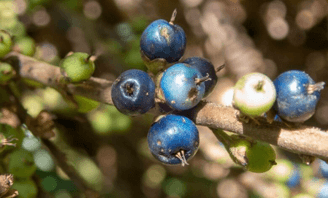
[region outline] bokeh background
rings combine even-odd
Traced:
[[[85,52],[99,56],[95,63],[97,68],[93,76],[113,80],[123,71],[134,68],[146,70],[141,58],[139,44],[140,36],[149,23],[157,19],[169,20],[174,9],[177,8],[178,12],[175,22],[185,30],[187,37],[187,48],[182,60],[194,56],[200,56],[208,59],[217,67],[225,63],[226,68],[218,73],[219,81],[214,91],[206,100],[230,106],[232,97],[232,86],[243,75],[253,72],[261,72],[273,79],[282,72],[293,69],[305,70],[316,82],[327,80],[328,72],[328,2],[324,0],[287,0],[283,1],[227,0],[1,0],[0,4],[0,29],[5,29],[14,34],[16,38],[33,39],[37,50],[30,54],[40,60],[56,65],[70,51]],[[277,149],[278,165],[267,173],[257,174],[246,172],[240,167],[234,164],[223,147],[206,127],[199,127],[201,140],[199,151],[186,167],[164,165],[156,161],[149,152],[146,139],[148,130],[154,118],[149,114],[132,118],[119,113],[114,107],[81,98],[88,106],[77,111],[52,88],[29,88],[23,92],[22,103],[32,116],[37,116],[41,110],[46,109],[52,112],[56,117],[56,137],[53,141],[67,154],[70,163],[87,182],[90,187],[98,191],[105,197],[120,197],[124,198],[141,197],[157,198],[202,197],[240,198],[253,197],[273,198],[296,197],[302,194],[306,197],[328,197],[327,165],[317,159],[310,167],[303,164],[297,155]],[[22,147],[33,153],[38,170],[32,178],[38,189],[38,197],[43,198],[52,197],[59,198],[84,197],[75,185],[55,163],[48,151],[43,147],[38,139],[27,131]],[[316,113],[306,124],[328,130],[328,90],[324,89]]]

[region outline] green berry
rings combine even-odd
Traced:
[[[12,44],[12,40],[10,34],[7,32],[3,30],[0,30],[0,58],[2,58],[11,51]]]
[[[66,72],[67,76],[72,83],[75,83],[83,81],[89,79],[92,75],[95,69],[95,65],[93,60],[89,57],[92,57],[86,53],[78,52],[77,52],[64,58],[60,64],[60,67]]]
[[[257,142],[235,135],[230,135],[231,142],[228,147],[228,151],[230,155],[234,162],[238,164],[243,166],[247,170],[252,172],[261,173],[270,170],[272,166],[276,164],[275,161],[276,157],[275,152],[272,147],[268,144],[261,142]]]
[[[4,63],[0,62],[0,84],[2,84],[2,85],[7,83],[15,74],[15,72],[13,68],[10,64],[6,63]]]
[[[247,170],[252,172],[261,173],[265,172],[271,169],[272,166],[276,164],[275,159],[276,159],[276,155],[274,150],[269,144],[261,142],[255,142],[257,143],[251,145],[246,152],[247,160],[248,158],[248,163],[246,167]]]
[[[36,166],[35,165],[33,156],[30,152],[26,150],[21,148],[21,149],[14,150],[9,156],[8,169],[9,172],[15,176],[21,178],[27,178],[32,176],[36,170]]]
[[[12,188],[17,190],[19,194],[19,198],[36,198],[37,196],[38,191],[37,187],[35,183],[32,179],[18,179],[20,180],[15,180],[13,185]]]
[[[34,40],[32,38],[28,37],[23,37],[16,40],[15,39],[15,44],[13,48],[16,51],[27,56],[33,56],[35,52],[36,45]]]
[[[17,24],[18,20],[17,15],[14,8],[16,7],[17,2],[16,2],[12,0],[1,0],[0,3],[0,29],[5,29],[7,30],[13,27]]]
[[[234,88],[234,94],[233,98],[234,106],[240,110],[244,114],[250,116],[260,116],[264,113],[271,109],[276,99],[276,92],[275,87],[272,81],[266,75],[259,73],[252,73],[246,75],[239,79]]]

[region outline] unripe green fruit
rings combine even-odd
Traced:
[[[247,149],[246,154],[248,159],[248,163],[246,167],[247,170],[252,172],[261,173],[265,172],[271,169],[272,166],[276,164],[275,159],[276,159],[276,155],[274,149],[269,144],[261,142],[257,142]]]
[[[261,142],[252,142],[246,139],[241,139],[239,136],[231,135],[232,141],[229,147],[229,153],[234,161],[239,164],[245,167],[249,171],[258,173],[262,173],[270,170],[273,165],[276,164],[275,161],[276,157],[275,152],[269,144]]]
[[[12,0],[1,0],[0,3],[0,29],[3,29],[7,30],[13,27],[17,24],[18,20],[17,15],[14,8],[15,7],[17,2],[16,2]]]
[[[36,198],[37,196],[38,191],[37,187],[35,183],[32,179],[18,179],[20,180],[15,180],[13,185],[12,188],[17,190],[19,194],[19,198]]]
[[[24,149],[21,148],[21,149],[14,150],[9,156],[9,160],[7,170],[8,168],[9,173],[13,174],[16,177],[23,178],[27,178],[32,176],[36,170],[36,167],[34,163],[34,159],[32,154],[28,151]]]
[[[0,58],[2,58],[11,51],[12,44],[12,40],[10,34],[7,32],[3,30],[0,30]]]
[[[6,63],[4,63],[0,62],[0,84],[4,84],[10,80],[15,74],[15,72],[13,68],[10,64]]]
[[[32,38],[28,37],[23,37],[16,40],[15,39],[15,44],[13,48],[16,51],[27,56],[33,56],[35,52],[36,45],[34,40]]]
[[[60,64],[60,67],[66,72],[67,76],[73,84],[74,83],[81,82],[81,81],[89,79],[92,75],[95,69],[95,65],[93,61],[91,60],[89,55],[87,53],[77,52],[64,58]]]
[[[271,109],[276,99],[276,92],[275,87],[273,83],[266,75],[259,73],[252,73],[246,75],[239,79],[234,88],[234,93],[233,98],[234,106],[240,110],[244,114],[250,116],[260,116],[264,113]]]

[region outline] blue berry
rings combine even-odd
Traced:
[[[162,19],[157,20],[151,23],[144,31],[141,36],[140,44],[141,50],[145,56],[151,60],[159,58],[165,59],[168,63],[172,63],[177,61],[183,56],[186,46],[186,38],[185,33],[181,27],[177,25],[173,24],[176,14],[176,9],[172,15],[170,23]]]
[[[198,150],[199,144],[199,133],[197,128],[191,120],[186,117],[177,115],[171,115],[171,114],[163,117],[152,125],[148,133],[148,144],[151,152],[155,158],[165,164],[169,164],[173,165],[180,164],[183,166],[187,164],[187,160],[192,158]]]
[[[204,96],[205,96],[209,95],[214,88],[217,82],[217,79],[216,72],[212,63],[206,59],[199,57],[191,57],[182,62],[188,64],[192,67],[198,69],[200,72],[204,77],[208,75],[211,80],[206,81],[205,84],[205,92]]]
[[[111,93],[113,102],[115,106],[120,112],[124,114],[133,116],[145,113],[154,106],[155,102],[154,100],[155,92],[155,85],[153,81],[149,75],[145,72],[140,70],[135,69],[131,69],[124,72],[113,82]]]
[[[208,77],[203,77],[200,72],[196,69],[191,67],[187,64],[183,63],[178,63],[168,68],[165,72],[164,72],[160,82],[160,87],[164,98],[167,104],[172,108],[176,110],[185,110],[190,109],[198,104],[203,97],[205,92],[205,86],[204,81],[208,79]]]
[[[321,174],[323,177],[328,179],[328,165],[325,161],[321,160],[320,161],[320,166],[319,164]]]
[[[291,70],[281,74],[274,80],[274,84],[276,88],[277,93],[277,97],[276,101],[274,105],[274,109],[276,110],[279,117],[290,122],[303,122],[307,120],[314,114],[316,106],[319,100],[320,96],[320,92],[324,87],[325,82],[315,83],[314,81],[309,75],[302,71],[296,70]]]

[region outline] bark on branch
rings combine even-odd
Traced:
[[[239,111],[231,107],[225,107],[217,104],[203,102],[191,111],[187,112],[196,124],[206,126],[213,128],[219,128],[239,134],[248,136],[271,144],[292,152],[319,157],[328,162],[328,133],[318,128],[311,127],[302,125],[294,129],[291,129],[279,123],[268,124],[264,120],[260,120],[261,126],[252,122],[248,123],[241,122],[238,118]],[[20,54],[12,51],[7,57],[6,60],[16,67],[20,77],[30,79],[51,87],[58,89],[61,93],[65,92],[68,94],[84,96],[103,103],[112,105],[111,94],[111,88],[112,82],[104,79],[92,78],[80,84],[70,84],[64,87],[58,82],[61,77],[60,68],[51,65]],[[158,113],[155,109],[153,112]]]

